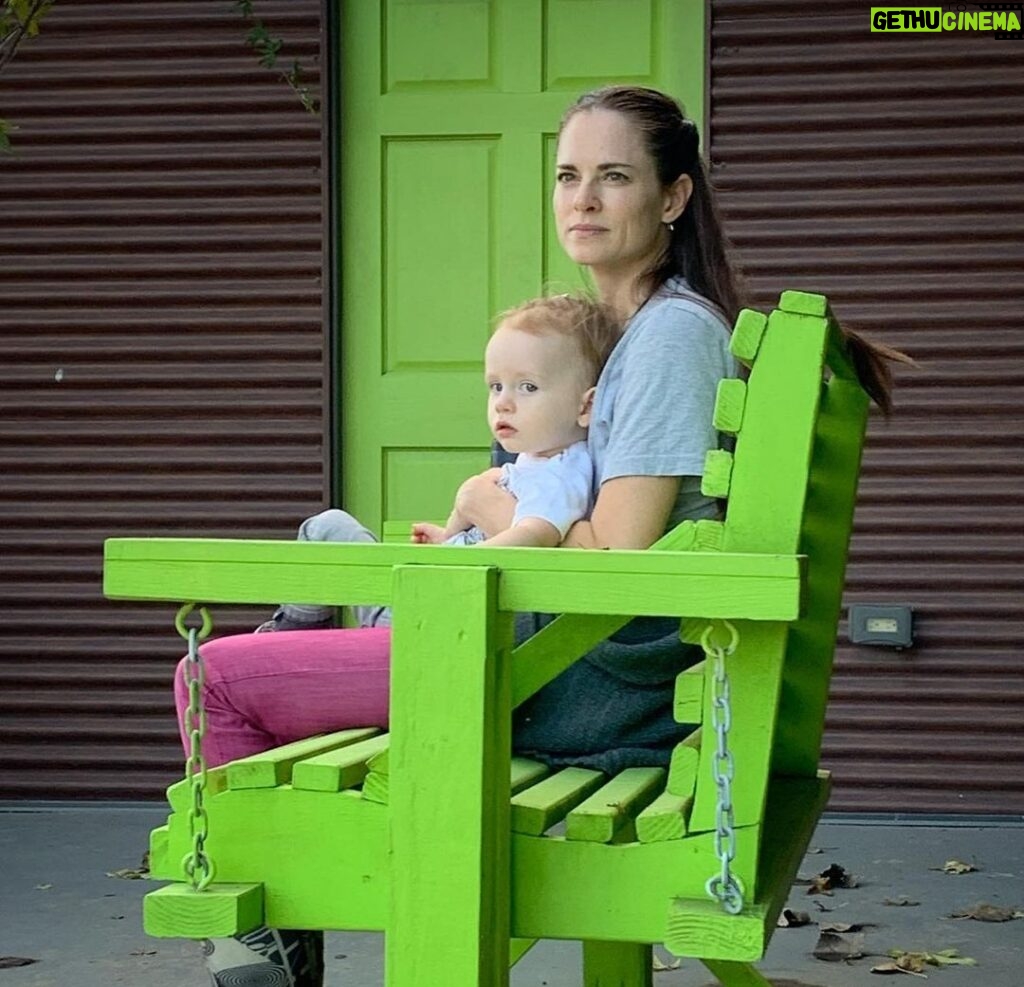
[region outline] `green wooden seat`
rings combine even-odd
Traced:
[[[585,985],[650,985],[652,942],[700,960],[728,987],[767,984],[750,964],[762,956],[829,791],[818,761],[868,403],[823,297],[787,291],[770,317],[742,312],[732,339],[733,351],[750,369],[748,381],[723,381],[715,413],[718,428],[736,435],[735,451],[709,453],[703,489],[729,501],[724,521],[685,522],[645,553],[173,539],[110,540],[106,550],[105,590],[110,597],[220,603],[389,603],[394,607],[390,731],[350,730],[302,741],[209,771],[205,799],[214,881],[195,892],[184,878],[193,785],[186,780],[170,788],[171,819],[152,835],[151,872],[176,883],[147,896],[145,922],[151,934],[195,937],[233,934],[262,922],[283,928],[385,929],[388,987],[505,985],[510,964],[538,937],[583,940]],[[702,725],[676,748],[669,769],[630,769],[613,778],[579,768],[553,769],[510,755],[510,711],[633,615],[678,615],[686,639],[698,640],[710,625],[713,643],[738,635],[724,662],[730,695],[731,817],[736,849],[729,867],[742,892],[742,909],[732,915],[708,892],[709,879],[721,874],[719,818],[728,821],[717,778],[722,681],[711,658],[677,678],[676,719]],[[563,614],[526,644],[512,649],[511,615],[520,610]]]

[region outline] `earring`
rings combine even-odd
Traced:
[[[669,232],[670,234],[674,232],[675,227],[673,222],[670,222],[666,224]]]

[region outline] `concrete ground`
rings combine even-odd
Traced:
[[[794,911],[806,911],[813,922],[862,923],[862,959],[829,963],[811,956],[820,935],[817,925],[778,929],[760,969],[779,987],[851,987],[886,983],[870,972],[891,948],[930,952],[952,949],[977,961],[977,966],[928,967],[931,983],[951,987],[1020,987],[1024,982],[1024,918],[998,923],[948,917],[980,903],[1024,910],[1024,820],[961,821],[908,818],[827,817],[819,827],[801,873],[812,877],[836,862],[857,878],[860,886],[826,895],[808,895],[805,887],[795,887],[789,904]],[[34,958],[32,965],[8,967],[0,960],[0,987],[106,987],[123,984],[151,987],[184,987],[207,984],[195,943],[147,939],[141,928],[141,898],[152,886],[148,881],[106,876],[110,872],[138,867],[149,829],[164,822],[165,809],[148,805],[0,805],[0,957]],[[382,938],[377,934],[331,934],[327,939],[328,987],[373,987],[382,983]],[[579,947],[572,943],[542,942],[512,972],[514,987],[580,987]],[[703,987],[713,981],[703,968],[687,960],[680,968],[654,973],[655,987]],[[939,869],[952,858],[976,866],[974,873],[948,874]],[[919,902],[906,906],[886,905],[886,899]],[[666,965],[674,961],[663,952],[659,956]],[[856,932],[838,936],[847,943]]]

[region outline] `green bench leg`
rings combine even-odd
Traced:
[[[653,951],[650,945],[617,942],[585,941],[583,945],[583,987],[653,987]]]
[[[734,962],[705,959],[701,961],[720,982],[725,987],[772,987],[771,983],[757,970],[751,964]]]
[[[391,731],[389,796],[391,847],[391,898],[385,937],[386,987],[508,987],[510,940],[510,715],[511,615],[497,611],[498,572],[492,568],[413,565],[396,567],[394,573],[391,690],[391,722],[407,727]]]

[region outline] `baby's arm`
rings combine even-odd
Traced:
[[[475,544],[490,547],[506,546],[531,547],[557,547],[561,540],[561,534],[556,526],[547,521],[537,517],[527,517],[500,533]]]
[[[442,544],[454,535],[469,528],[471,524],[454,508],[444,527],[426,522],[414,523],[412,527],[411,541],[420,544]]]

